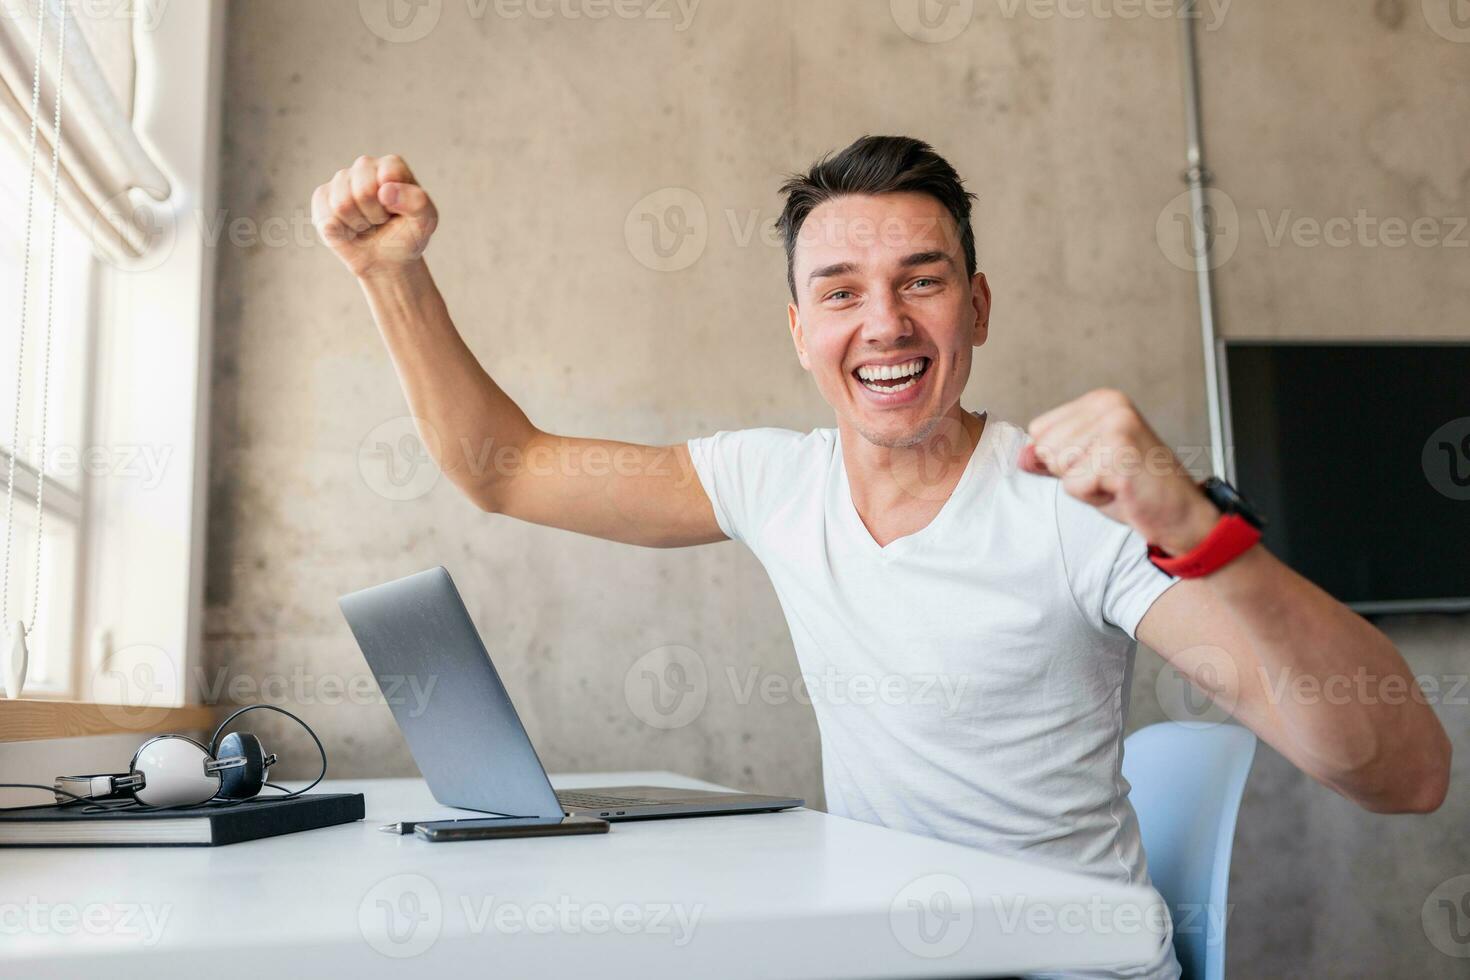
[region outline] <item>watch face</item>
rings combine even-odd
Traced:
[[[1259,530],[1264,528],[1265,522],[1256,509],[1238,490],[1229,483],[1217,477],[1210,477],[1200,486],[1212,502],[1225,514],[1238,514]]]

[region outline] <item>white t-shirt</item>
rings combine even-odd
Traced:
[[[1028,437],[1014,424],[990,419],[960,480],[930,525],[879,548],[852,503],[837,429],[798,432],[773,428],[722,432],[687,443],[697,472],[724,534],[747,545],[766,568],[781,603],[819,725],[827,805],[830,813],[1136,884],[1148,882],[1138,826],[1120,769],[1137,624],[1154,600],[1176,581],[1148,562],[1145,542],[1136,532],[1061,491],[1059,481],[1020,471],[1016,460]],[[1098,976],[1178,977],[1178,968],[1166,943],[1157,964]]]

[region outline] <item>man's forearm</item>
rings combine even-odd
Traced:
[[[389,352],[414,417],[420,420],[426,446],[443,473],[476,503],[488,507],[494,489],[496,453],[506,447],[523,448],[537,431],[523,412],[485,372],[454,326],[443,298],[422,258],[392,275],[363,277],[359,281]]]
[[[1258,545],[1204,580],[1250,641],[1270,711],[1314,774],[1372,810],[1434,810],[1445,794],[1450,750],[1449,741],[1402,656],[1384,634]]]

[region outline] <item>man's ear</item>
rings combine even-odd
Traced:
[[[811,370],[809,359],[805,345],[803,333],[797,305],[793,302],[788,304],[788,315],[789,327],[793,343],[801,366],[807,371]]]
[[[984,274],[977,272],[972,279],[972,304],[976,315],[972,345],[975,347],[983,346],[987,338],[992,302],[991,292]]]

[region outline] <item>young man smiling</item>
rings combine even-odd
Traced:
[[[438,216],[402,159],[362,157],[315,191],[312,213],[320,233],[361,283],[416,417],[437,436],[426,440],[444,473],[483,510],[628,543],[667,547],[740,539],[763,561],[782,603],[804,674],[844,678],[951,677],[959,700],[945,706],[816,699],[828,809],[842,815],[1136,883],[1148,880],[1137,824],[1119,768],[1135,640],[1142,640],[1211,692],[1239,720],[1315,779],[1374,812],[1433,811],[1446,795],[1450,743],[1423,698],[1283,698],[1281,679],[1363,677],[1417,692],[1405,661],[1382,633],[1279,562],[1263,548],[1228,486],[1198,486],[1123,394],[1095,390],[1036,419],[1025,429],[960,407],[975,350],[987,341],[992,293],[976,262],[969,196],[952,167],[919,140],[866,136],[784,185],[790,331],[797,356],[836,415],[836,427],[804,433],[772,428],[721,433],[665,448],[556,436],[538,429],[486,374],[460,338],[422,257]],[[517,460],[599,454],[615,467],[477,466],[454,446],[513,447]],[[1155,961],[1113,975],[1169,977],[1179,970],[1167,945]]]

